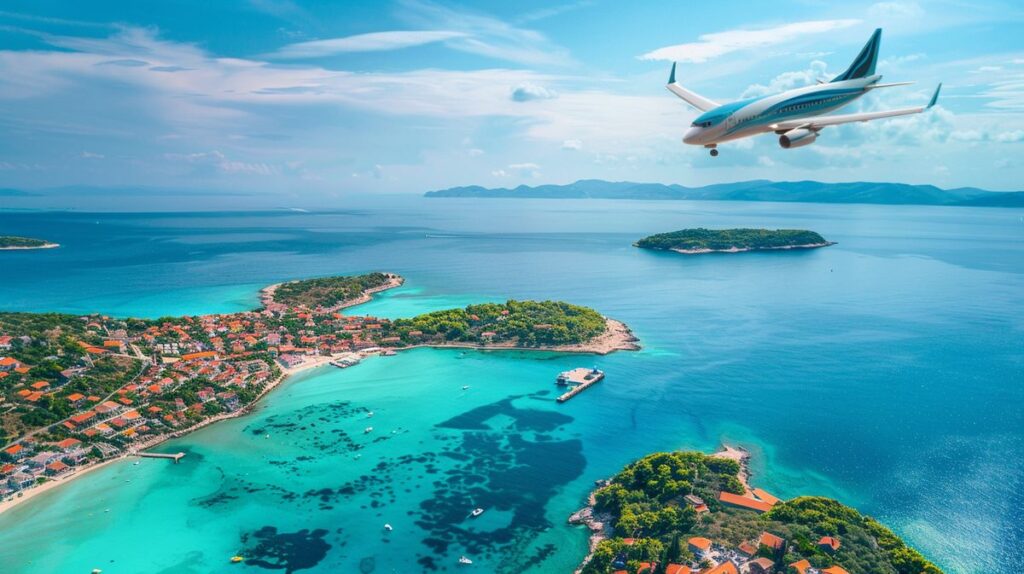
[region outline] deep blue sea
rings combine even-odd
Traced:
[[[587,305],[632,326],[645,350],[602,357],[425,349],[372,359],[348,370],[326,368],[301,374],[270,394],[253,414],[207,428],[160,448],[188,453],[180,466],[157,460],[113,464],[0,515],[0,565],[9,573],[76,573],[101,567],[106,574],[261,572],[260,564],[229,565],[229,556],[252,551],[301,573],[423,571],[570,572],[586,551],[586,533],[565,523],[594,485],[640,455],[663,449],[715,449],[723,440],[750,448],[755,484],[786,498],[809,493],[835,497],[881,520],[950,573],[1012,573],[1024,567],[1024,210],[942,207],[631,201],[477,200],[392,197],[327,212],[109,213],[0,212],[0,233],[47,238],[63,245],[55,250],[0,252],[0,310],[91,312],[148,317],[234,311],[256,306],[258,288],[280,280],[377,270],[401,273],[408,283],[357,310],[395,317],[479,301],[552,298]],[[697,227],[811,228],[839,244],[814,251],[688,256],[640,251],[630,243],[650,233]],[[564,406],[555,403],[554,376],[563,369],[594,364],[607,372],[606,380]],[[478,521],[465,517],[477,505],[489,509]],[[460,554],[476,561],[469,569],[456,566]],[[374,433],[363,434],[371,410]]]

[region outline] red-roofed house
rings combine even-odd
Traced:
[[[54,461],[46,465],[45,470],[46,474],[54,476],[62,474],[70,470],[69,466],[58,460],[59,461]]]
[[[688,546],[689,550],[698,555],[706,553],[711,549],[712,541],[709,539],[701,537],[693,537],[688,540]]]
[[[821,570],[821,574],[849,574],[845,569],[838,565],[833,565],[833,566]]]
[[[23,446],[19,444],[15,444],[5,449],[4,452],[17,460],[23,458],[28,454],[26,450]]]
[[[749,557],[754,556],[757,552],[757,548],[748,542],[743,542],[737,546],[738,551],[742,554]]]
[[[771,509],[772,505],[756,499],[723,491],[721,491],[718,498],[720,502],[728,506],[753,510],[759,513],[764,513]]]
[[[732,561],[727,561],[701,573],[702,574],[739,574],[739,569]]]
[[[771,574],[774,569],[774,561],[764,557],[760,557],[748,562],[748,572],[751,574]]]
[[[811,565],[809,561],[805,559],[790,564],[790,568],[794,569],[799,574],[808,574],[808,572],[811,567]]]
[[[54,445],[62,451],[66,452],[81,445],[81,441],[77,439],[72,438],[67,438],[56,443]]]
[[[838,538],[828,536],[824,536],[819,540],[817,544],[819,548],[827,552],[831,553],[836,551],[840,548],[841,544]]]
[[[768,532],[762,532],[758,540],[759,546],[763,546],[773,550],[781,549],[785,544],[785,540],[775,535]]]
[[[693,574],[693,571],[690,566],[686,565],[674,564],[670,564],[666,567],[665,574]]]

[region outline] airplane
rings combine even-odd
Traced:
[[[674,94],[703,113],[695,119],[681,141],[686,144],[699,145],[709,149],[712,157],[718,156],[717,144],[759,134],[773,132],[779,136],[779,145],[786,149],[797,148],[813,143],[822,129],[828,126],[920,113],[933,107],[937,101],[942,84],[940,83],[926,106],[871,112],[836,115],[823,115],[848,104],[875,89],[906,85],[913,82],[880,84],[881,76],[875,72],[882,30],[876,29],[867,43],[847,70],[830,81],[790,90],[777,94],[721,104],[704,97],[676,83],[676,64],[673,63],[667,87]]]

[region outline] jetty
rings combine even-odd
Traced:
[[[330,362],[330,365],[343,369],[358,364],[361,359],[359,355],[354,353],[341,355]]]
[[[144,458],[157,458],[173,460],[175,464],[179,463],[180,459],[185,456],[185,452],[171,453],[138,452],[134,455]]]
[[[583,368],[578,368],[560,373],[556,380],[556,384],[563,386],[572,386],[569,390],[557,398],[557,403],[562,403],[567,401],[603,379],[605,373],[595,368],[591,369]]]

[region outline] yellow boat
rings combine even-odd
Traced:
[[[245,559],[241,556],[235,555],[237,556],[234,556],[230,559],[231,563],[239,563],[241,562]]]

